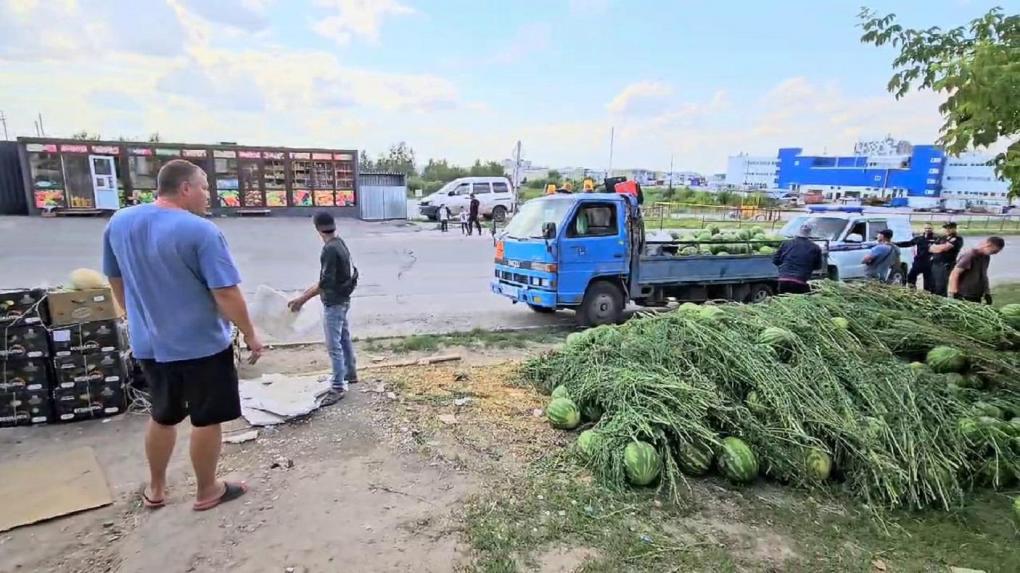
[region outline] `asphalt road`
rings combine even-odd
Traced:
[[[493,247],[490,235],[465,237],[458,232],[440,233],[430,226],[402,223],[369,223],[353,220],[340,220],[340,231],[350,248],[362,280],[352,303],[352,332],[359,337],[399,336],[412,334],[460,331],[475,328],[509,328],[558,325],[572,321],[572,313],[563,312],[553,316],[536,314],[489,292],[489,281],[493,268]],[[0,288],[61,285],[73,268],[83,267],[100,268],[100,242],[105,219],[0,217]],[[316,281],[321,243],[307,218],[267,218],[263,219],[218,219],[214,222],[223,229],[244,278],[244,292],[251,294],[261,283],[283,291],[299,291]],[[992,283],[1020,281],[1020,237],[1007,239],[1007,250],[993,259],[991,269]],[[975,245],[981,238],[966,237],[966,245]]]
[[[459,231],[443,234],[429,226],[405,223],[371,223],[341,219],[339,231],[348,245],[360,274],[360,283],[352,302],[352,333],[357,337],[403,336],[409,334],[551,325],[569,322],[573,317],[568,311],[554,316],[538,315],[489,292],[489,279],[493,271],[493,243],[490,235],[464,237]],[[56,286],[66,281],[70,271],[79,267],[101,268],[101,235],[106,223],[104,219],[0,217],[0,289],[33,286]],[[250,295],[262,283],[282,291],[300,291],[317,281],[321,243],[308,218],[214,219],[226,236],[244,279],[243,290]]]

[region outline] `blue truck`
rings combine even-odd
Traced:
[[[621,321],[628,303],[649,307],[662,307],[675,300],[699,302],[721,299],[746,302],[759,302],[777,291],[777,270],[770,255],[754,254],[720,256],[708,254],[688,256],[676,256],[684,245],[668,236],[658,237],[647,236],[636,199],[632,196],[612,193],[550,194],[525,203],[496,242],[495,275],[491,281],[492,292],[528,306],[537,313],[551,313],[561,309],[575,310],[578,324],[585,326],[615,323]],[[819,276],[825,276],[827,266],[819,268]]]

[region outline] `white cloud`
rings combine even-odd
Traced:
[[[269,23],[265,14],[266,2],[255,0],[176,0],[176,2],[187,10],[210,22],[230,26],[242,30],[252,32],[265,29]]]
[[[652,81],[643,81],[628,85],[605,106],[609,112],[616,114],[641,113],[647,113],[659,111],[667,104],[666,99],[674,93],[672,87],[665,83]]]
[[[410,15],[417,13],[414,9],[395,0],[316,0],[316,5],[328,9],[332,15],[324,17],[312,24],[312,29],[320,35],[330,39],[340,45],[347,45],[355,36],[371,42],[378,42],[380,29],[385,18],[392,16]]]

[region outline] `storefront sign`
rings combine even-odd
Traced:
[[[317,160],[333,160],[333,153],[312,153],[312,159]]]
[[[261,153],[257,151],[238,151],[237,153],[239,158],[250,159],[258,159],[261,157]]]
[[[181,152],[179,149],[161,148],[157,148],[155,152],[157,156],[180,156]]]
[[[269,159],[282,160],[286,158],[286,154],[282,152],[263,152],[263,156],[265,159]]]
[[[53,144],[26,144],[26,151],[31,152],[42,152],[57,153],[57,145]]]
[[[349,154],[335,154],[333,159],[340,161],[348,161],[352,160],[352,156]]]
[[[68,144],[64,144],[60,146],[62,152],[71,153],[88,153],[88,145]]]
[[[152,149],[148,148],[130,148],[128,152],[132,155],[145,156],[150,156],[153,154]]]
[[[207,151],[203,149],[198,150],[192,149],[186,149],[182,152],[184,157],[195,158],[205,158],[207,155]]]
[[[116,146],[112,146],[92,145],[92,152],[96,154],[115,155],[119,155],[120,148]]]
[[[231,159],[236,158],[236,151],[220,150],[214,150],[213,153],[215,158],[229,158]]]
[[[290,155],[291,159],[302,159],[306,160],[311,158],[309,153],[301,152],[291,152]]]

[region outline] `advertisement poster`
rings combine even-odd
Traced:
[[[60,189],[37,190],[34,191],[35,204],[36,208],[42,209],[49,208],[57,208],[66,206],[64,191]]]
[[[286,191],[266,191],[266,203],[268,207],[287,207],[287,202]]]
[[[293,190],[293,196],[294,206],[301,207],[309,207],[313,206],[312,202],[312,198],[311,194],[309,190]]]
[[[334,196],[333,191],[320,190],[316,190],[314,196],[315,206],[334,206]]]
[[[353,190],[337,190],[337,206],[355,206],[355,198]]]
[[[218,190],[219,203],[221,207],[241,207],[239,193],[237,190]]]

